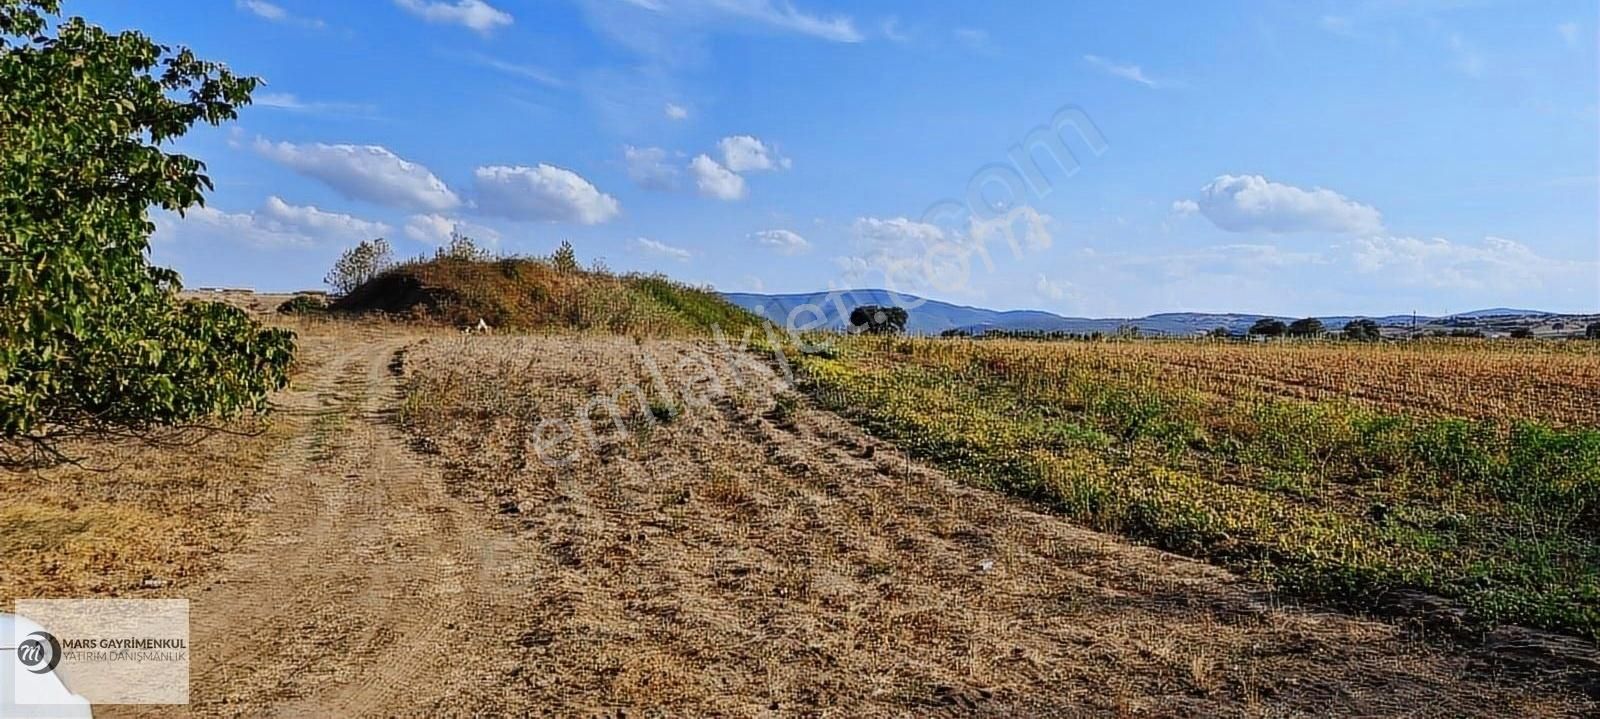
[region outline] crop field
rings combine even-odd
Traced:
[[[915,340],[856,337],[814,354],[793,353],[809,391],[825,406],[970,482],[1037,500],[1087,525],[1223,564],[1293,593],[1356,608],[1417,617],[1434,627],[1469,633],[1502,621],[1600,637],[1600,407],[1600,353],[1585,344],[1425,343],[1400,347],[1326,343],[1254,345],[1177,342],[1087,343]]]

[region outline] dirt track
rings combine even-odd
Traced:
[[[1554,685],[1499,674],[1476,658],[1412,642],[1386,624],[1288,607],[1224,571],[1093,533],[924,468],[830,414],[807,408],[777,414],[772,376],[737,383],[727,356],[704,353],[701,345],[616,339],[496,338],[413,340],[373,336],[312,346],[325,357],[281,402],[306,421],[274,458],[257,525],[211,577],[178,593],[193,600],[192,712],[199,715],[384,716],[526,715],[585,716],[1431,716],[1576,715],[1594,706]],[[581,414],[590,399],[645,380],[654,364],[707,400],[654,429],[605,430],[566,467],[549,467],[528,455],[532,422]],[[404,381],[419,393],[409,437],[394,420]],[[182,715],[183,710],[120,708],[107,716]]]

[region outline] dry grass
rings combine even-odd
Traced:
[[[597,338],[496,338],[477,343],[431,342],[407,352],[405,420],[418,446],[433,453],[458,497],[504,518],[529,562],[527,610],[519,640],[497,657],[514,668],[480,683],[468,703],[511,712],[557,707],[574,714],[745,716],[1290,716],[1300,715],[1557,716],[1595,709],[1591,703],[1535,676],[1503,674],[1477,657],[1412,641],[1391,625],[1281,605],[1271,594],[1220,569],[1090,532],[997,494],[962,486],[791,395],[765,371],[690,343]],[[549,443],[551,423],[610,414],[590,404],[595,396],[627,398],[636,382],[655,400],[674,399],[683,413],[669,422],[648,422],[649,407],[619,401],[624,421]],[[543,445],[565,465],[542,464],[534,447]],[[656,367],[668,386],[653,386]]]

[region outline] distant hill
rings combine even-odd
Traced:
[[[729,302],[781,324],[787,324],[791,313],[807,305],[823,310],[820,325],[813,310],[802,310],[794,324],[836,330],[846,328],[850,310],[863,305],[911,305],[907,330],[911,334],[934,335],[956,328],[976,335],[993,330],[1072,333],[1113,332],[1124,326],[1137,326],[1141,333],[1180,336],[1196,335],[1221,327],[1240,335],[1258,320],[1268,316],[1288,321],[1293,317],[1237,313],[1162,313],[1130,318],[1101,318],[1069,317],[1038,310],[1015,310],[1001,311],[948,303],[881,289],[853,289],[840,291],[785,294],[721,293]],[[1556,314],[1533,310],[1494,308],[1441,317],[1416,315],[1415,320],[1419,327],[1459,324],[1461,320],[1505,317],[1552,318]],[[1408,313],[1367,318],[1387,327],[1410,327],[1414,318]],[[1330,331],[1340,329],[1348,322],[1365,316],[1329,316],[1319,318]]]

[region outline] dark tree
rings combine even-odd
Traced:
[[[866,305],[853,308],[849,320],[852,330],[872,334],[898,334],[904,332],[908,319],[908,314],[904,308],[896,307],[884,307],[873,305]]]
[[[61,440],[105,432],[140,433],[162,426],[265,409],[267,393],[286,384],[294,347],[292,332],[263,328],[241,310],[220,303],[183,301],[177,273],[148,263],[152,205],[180,213],[202,203],[211,183],[200,160],[164,150],[198,123],[217,124],[233,119],[259,82],[198,58],[189,49],[162,47],[136,31],[110,33],[79,18],[57,19],[59,0],[0,0],[0,466],[59,460]]]
[[[1287,326],[1287,335],[1298,337],[1317,337],[1325,333],[1325,328],[1322,322],[1316,318],[1302,318],[1294,321]]]
[[[1228,328],[1223,326],[1219,326],[1211,330],[1207,333],[1208,337],[1216,339],[1229,339],[1233,336]]]
[[[1356,341],[1378,341],[1381,337],[1379,326],[1373,319],[1357,319],[1349,322],[1343,327],[1343,334],[1346,339]]]
[[[1586,337],[1589,339],[1593,339],[1600,340],[1600,322],[1595,322],[1588,325],[1586,332]]]
[[[1269,318],[1262,318],[1254,323],[1249,330],[1249,334],[1270,337],[1278,337],[1283,335],[1288,331],[1288,326],[1280,320]]]
[[[1510,337],[1518,339],[1528,339],[1534,336],[1533,330],[1528,327],[1516,327],[1510,331]]]

